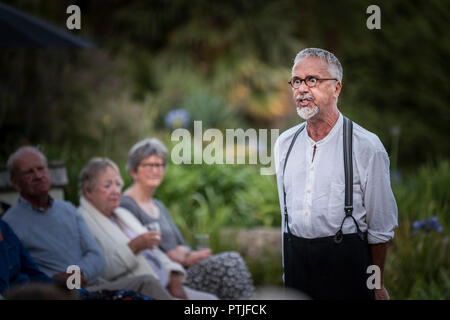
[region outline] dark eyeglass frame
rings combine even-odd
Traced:
[[[305,84],[305,85],[309,87],[309,88],[314,87],[317,85],[318,81],[332,80],[339,81],[338,79],[334,78],[318,78],[314,76],[307,76],[307,77],[303,79],[298,77],[294,77],[288,82],[291,86],[294,89],[298,89],[301,85],[304,80]],[[294,82],[297,80],[298,80],[301,82],[297,85],[299,86],[294,86]],[[317,81],[312,84],[307,82],[312,80],[314,79],[314,80]]]
[[[166,166],[166,164],[164,163],[160,164],[152,163],[142,163],[138,165],[141,166],[147,169],[150,168],[156,168],[160,169],[161,168],[165,168]]]

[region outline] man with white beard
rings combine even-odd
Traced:
[[[384,285],[384,268],[388,242],[393,239],[394,230],[397,226],[397,206],[390,186],[389,159],[384,147],[378,137],[345,117],[338,110],[337,103],[342,87],[342,67],[338,59],[331,53],[322,49],[308,48],[299,52],[295,58],[290,83],[298,115],[306,121],[284,132],[277,140],[275,147],[275,156],[279,197],[282,216],[284,281],[286,286],[301,291],[314,299],[390,299]]]

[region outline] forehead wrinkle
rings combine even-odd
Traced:
[[[303,72],[304,69],[309,70],[314,69],[311,74],[309,74],[305,75],[305,79],[308,76],[312,76],[321,77],[324,72],[326,77],[331,76],[331,75],[329,71],[329,66],[327,62],[322,60],[323,59],[312,57],[307,57],[309,58],[304,58],[297,62],[293,69],[292,70],[292,76]],[[305,64],[305,62],[307,63],[303,68],[299,70],[298,66],[302,64]],[[323,73],[321,74],[312,74],[315,72]]]
[[[24,151],[24,152],[19,155],[17,159],[13,162],[13,167],[15,170],[22,171],[28,171],[34,168],[44,168],[44,170],[47,166],[45,160],[38,154],[37,153]],[[37,162],[36,159],[40,159]]]
[[[309,76],[312,76],[317,78],[326,77],[331,77],[331,75],[326,68],[321,70],[312,72],[308,72],[310,73],[304,75],[303,79]],[[302,71],[298,72],[293,71],[292,73],[292,77],[295,78],[303,78],[299,76],[299,72],[301,75]]]
[[[117,181],[115,180],[122,182],[120,183],[124,183],[119,172],[115,168],[110,165],[106,165],[106,166],[100,169],[95,176],[92,177],[92,182],[96,185],[100,183],[107,183]],[[114,178],[111,177],[111,173],[109,172],[114,172],[115,176]]]

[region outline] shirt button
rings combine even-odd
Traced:
[[[314,168],[310,168],[310,171],[314,171]]]
[[[308,188],[307,193],[311,193],[311,190],[309,189]]]
[[[305,212],[305,216],[308,216],[309,214],[309,212]]]
[[[311,236],[309,232],[308,233],[307,231],[306,236],[310,237]]]
[[[13,268],[12,264],[10,267],[9,265],[9,269],[12,270]]]

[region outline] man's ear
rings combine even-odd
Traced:
[[[337,98],[339,97],[342,87],[342,83],[340,81],[336,81],[334,95],[333,93],[334,98],[338,99]]]
[[[10,178],[10,182],[13,188],[18,192],[20,192],[19,182],[17,181],[17,177],[15,175],[11,175]]]

